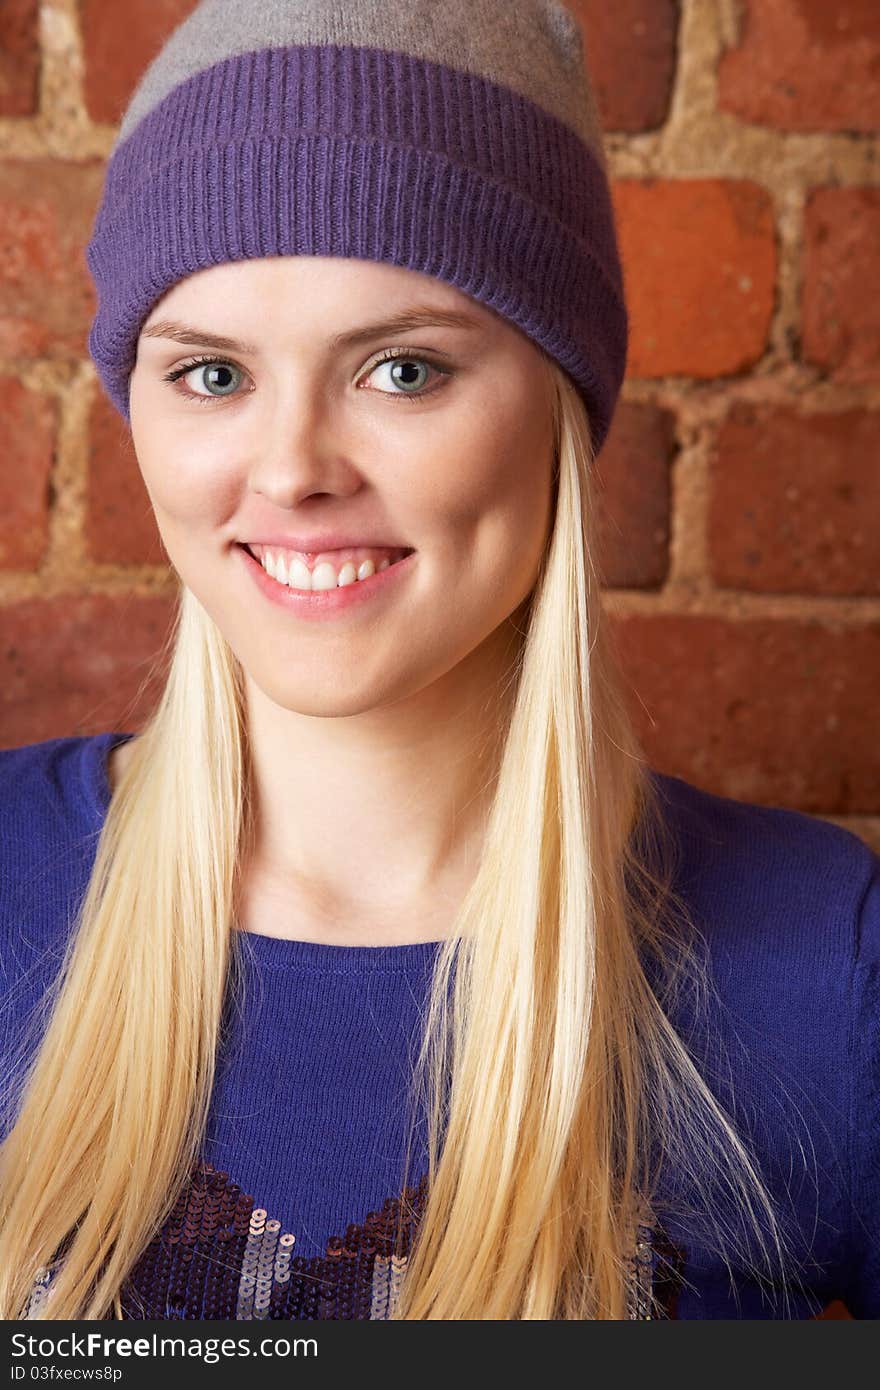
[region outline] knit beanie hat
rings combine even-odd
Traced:
[[[172,34],[136,86],[112,150],[87,256],[99,300],[87,345],[112,404],[129,420],[128,392],[141,327],[158,298],[184,277],[210,265],[253,257],[305,255],[357,258],[394,264],[446,281],[515,324],[567,371],[586,401],[596,453],[606,437],[625,370],[628,323],[602,136],[577,21],[558,0],[259,0],[203,0]]]

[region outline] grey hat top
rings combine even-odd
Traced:
[[[141,325],[160,295],[188,274],[225,261],[273,255],[341,256],[382,261],[438,277],[508,318],[564,367],[586,400],[596,454],[606,437],[626,366],[628,320],[602,137],[578,22],[559,0],[406,0],[275,0],[245,7],[236,0],[202,0],[147,67],[123,116],[86,255],[99,298],[88,346],[108,396],[128,421],[128,384]]]

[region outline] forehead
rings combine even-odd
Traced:
[[[416,301],[468,317],[487,326],[500,319],[495,311],[438,278],[390,264],[359,259],[309,256],[275,256],[224,262],[187,275],[168,289],[151,308],[145,324],[169,310],[186,307],[218,309],[231,302],[283,303],[288,311],[305,310],[317,304],[342,312],[347,305],[371,304],[388,309]]]
[[[403,334],[426,329],[452,339],[461,350],[477,344],[518,353],[545,355],[520,328],[490,308],[439,279],[403,268],[369,261],[330,257],[295,256],[255,258],[209,267],[181,279],[155,302],[138,332],[141,342],[159,340],[257,356],[299,338],[311,345],[319,343],[330,351],[363,344],[378,336]]]

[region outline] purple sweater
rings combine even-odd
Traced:
[[[652,1288],[665,1316],[690,1319],[810,1317],[838,1297],[858,1319],[880,1315],[880,860],[857,836],[815,817],[713,796],[676,778],[654,773],[679,847],[675,885],[706,938],[716,994],[705,1016],[673,1019],[707,1081],[745,1135],[787,1220],[801,1270],[786,1314],[776,1295],[734,1264],[733,1279],[694,1223],[675,1215],[676,1175],[632,1253],[630,1316],[643,1319]],[[140,1258],[124,1291],[124,1316],[132,1318],[384,1318],[392,1308],[406,1263],[407,1241],[394,1245],[394,1220],[401,1196],[404,1102],[435,943],[379,947],[325,945],[240,933],[235,946],[244,992],[241,1007],[227,1007],[208,1128],[199,1162],[173,1213]],[[57,966],[72,915],[85,888],[109,797],[106,762],[110,747],[131,735],[107,731],[96,736],[60,738],[0,752],[0,1073],[9,1077],[11,1051]],[[411,1237],[424,1193],[417,1161],[403,1207]]]

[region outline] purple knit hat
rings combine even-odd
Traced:
[[[126,111],[112,152],[87,257],[99,300],[87,345],[112,404],[129,420],[128,393],[140,329],[155,302],[178,281],[207,266],[246,258],[285,255],[339,256],[389,263],[437,277],[494,310],[524,331],[567,371],[586,400],[596,453],[606,438],[625,370],[628,323],[602,137],[577,22],[558,0],[271,0],[244,6],[238,0],[202,0],[146,69]]]

